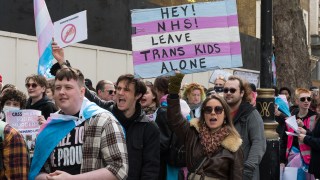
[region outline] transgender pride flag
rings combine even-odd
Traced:
[[[70,131],[83,122],[100,113],[106,113],[110,116],[114,116],[110,112],[106,110],[101,108],[94,103],[89,101],[88,99],[84,98],[79,114],[79,117],[64,115],[56,113],[54,114],[52,113],[46,122],[46,123],[41,126],[39,133],[36,140],[36,144],[34,152],[33,161],[32,159],[29,175],[29,179],[34,180],[43,166],[45,162],[50,155],[54,148]]]
[[[41,75],[46,76],[44,77],[49,78],[53,77],[50,73],[50,69],[53,63],[52,62],[53,58],[51,45],[52,37],[54,37],[54,28],[46,5],[44,0],[34,0],[34,12],[35,22],[36,32],[38,43],[38,52],[39,56],[38,67],[38,74]]]
[[[226,0],[224,1],[212,2],[188,4],[178,6],[164,7],[152,9],[141,9],[132,11],[132,51],[135,74],[143,78],[148,78],[171,74],[174,70],[178,70],[183,74],[207,71],[222,68],[242,67],[241,45],[240,41],[236,0]]]

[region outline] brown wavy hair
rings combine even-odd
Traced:
[[[220,102],[224,110],[225,118],[226,119],[224,119],[226,123],[225,125],[228,129],[230,133],[240,138],[241,138],[239,134],[235,128],[233,122],[232,118],[231,117],[231,111],[229,106],[226,101],[225,101],[223,97],[221,97],[218,95],[213,95],[210,97],[206,98],[202,104],[200,114],[200,118],[199,116],[200,123],[205,124],[204,113],[204,107],[206,107],[208,102],[213,99],[214,99]]]

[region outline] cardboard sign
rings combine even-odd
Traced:
[[[259,73],[255,73],[251,72],[241,71],[235,70],[234,73],[235,76],[238,76],[246,80],[250,83],[252,83],[257,87],[259,87]]]
[[[149,78],[164,75],[171,73],[175,70],[179,70],[183,74],[198,72],[202,72],[220,68],[242,67],[241,45],[240,41],[236,0],[226,0],[224,1],[189,4],[151,9],[147,9],[133,10],[131,15],[132,19],[132,45],[134,70],[136,75],[143,78]]]
[[[35,144],[35,140],[37,135],[40,128],[40,126],[38,122],[38,116],[42,115],[41,114],[41,111],[35,110],[12,110],[14,111],[10,111],[6,112],[6,122],[12,127],[18,130],[24,137],[28,146],[29,150],[33,151]]]
[[[87,20],[86,11],[83,11],[65,18],[55,22],[54,25],[54,36],[55,40],[57,43],[61,48],[70,45],[87,39]]]
[[[214,84],[214,80],[215,81],[217,77],[222,76],[225,80],[229,79],[227,78],[232,75],[232,74],[226,71],[221,69],[216,69],[218,70],[214,70],[214,71],[211,75],[210,80],[209,78],[209,82]]]

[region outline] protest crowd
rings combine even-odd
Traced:
[[[213,88],[207,88],[196,82],[182,85],[184,74],[177,71],[171,77],[159,76],[152,82],[137,78],[131,74],[120,75],[116,82],[105,79],[98,82],[95,89],[90,79],[88,79],[64,57],[64,49],[52,42],[53,55],[58,62],[50,69],[55,79],[48,80],[40,75],[31,75],[25,78],[25,84],[27,95],[14,85],[9,84],[1,85],[0,106],[1,111],[0,134],[1,138],[0,179],[110,179],[149,180],[153,179],[166,180],[201,180],[232,179],[260,180],[259,165],[266,150],[266,141],[262,117],[256,109],[256,86],[239,77],[235,76],[224,77],[223,75],[216,77]],[[320,178],[320,124],[319,120],[320,106],[319,87],[310,87],[310,89],[298,88],[293,91],[283,86],[280,90],[275,89],[275,119],[279,123],[276,130],[280,138],[280,168],[293,167],[298,168],[298,175],[304,179],[313,179]],[[19,116],[19,110],[37,110],[41,113],[36,116],[36,123],[40,128],[34,141],[30,141],[7,121],[14,116]],[[296,128],[291,124],[285,123],[295,115]]]

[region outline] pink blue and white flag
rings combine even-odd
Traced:
[[[80,124],[86,120],[88,120],[93,116],[103,112],[107,113],[111,116],[114,116],[110,112],[106,110],[101,108],[94,103],[85,98],[83,101],[79,115],[79,117],[72,116],[59,114],[57,113],[51,114],[46,123],[41,126],[39,133],[37,137],[36,142],[33,158],[30,169],[29,179],[33,180],[36,177],[53,150],[60,141],[73,129]]]
[[[184,74],[188,73],[201,72],[221,68],[242,67],[241,45],[240,41],[236,0],[224,0],[226,1],[199,3],[150,9],[143,9],[133,10],[131,15],[132,19],[132,40],[133,62],[135,74],[143,78],[155,77],[168,74],[172,74],[174,70],[178,70]]]
[[[276,63],[275,65],[276,58],[274,54],[273,53],[272,60],[272,65],[273,79],[273,84],[275,87],[277,83],[276,68]]]
[[[54,37],[54,29],[52,21],[45,2],[44,0],[34,0],[34,16],[35,20],[36,34],[38,42],[38,53],[39,57],[38,66],[38,74],[41,75],[45,76],[47,78],[51,78],[53,77],[50,72],[50,68],[52,67],[53,62],[52,62],[54,58],[52,54],[51,41],[52,43],[52,37]]]

